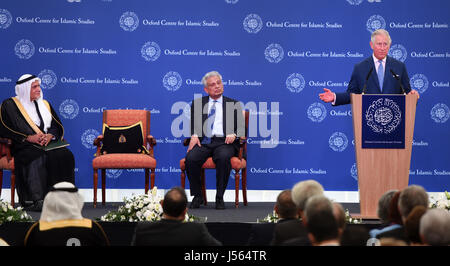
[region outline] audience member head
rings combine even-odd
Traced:
[[[398,224],[402,225],[403,224],[400,212],[399,211],[398,202],[401,191],[398,191],[394,193],[389,204],[388,216],[388,220],[389,222],[394,224]]]
[[[333,214],[333,207],[332,203],[329,199],[322,195],[315,195],[308,199],[305,208],[305,215],[306,225],[308,232],[308,236],[310,240],[313,245],[319,245],[324,244],[324,242],[334,241],[334,242],[338,243],[339,236],[337,223],[335,218]]]
[[[369,232],[365,226],[363,225],[351,225],[346,227],[340,239],[340,242],[341,246],[366,246],[369,238]]]
[[[339,203],[335,202],[333,202],[333,214],[336,220],[338,227],[339,231],[339,235],[343,235],[342,234],[346,226],[346,222],[345,213],[343,206]]]
[[[389,221],[389,213],[390,203],[393,196],[398,190],[390,190],[386,192],[379,198],[378,205],[377,214],[380,219],[382,223],[388,223]]]
[[[420,220],[423,215],[427,210],[428,209],[423,206],[417,206],[413,208],[413,209],[405,220],[404,225],[405,231],[408,238],[412,246],[413,245],[418,244],[422,244],[422,240],[421,240],[419,231],[420,225]]]
[[[59,182],[52,187],[45,197],[44,200],[40,221],[52,222],[59,220],[66,220],[83,219],[82,212],[84,201],[82,194],[78,193],[78,189],[72,183],[66,182]]]
[[[187,210],[187,197],[184,189],[180,187],[174,187],[166,193],[162,202],[163,213],[163,217],[167,219],[184,220]]]
[[[420,222],[420,234],[422,241],[426,244],[434,246],[446,246],[450,245],[450,212],[446,210],[442,209],[428,209],[425,214],[421,217]]]
[[[295,204],[300,211],[304,211],[307,200],[311,197],[315,195],[323,195],[324,190],[321,184],[314,180],[304,180],[306,181],[301,181],[294,185],[292,189],[292,199]]]
[[[275,212],[278,214],[279,218],[285,219],[290,218],[298,218],[298,214],[297,207],[293,201],[292,200],[291,190],[284,190],[278,195],[276,204],[274,208]]]
[[[403,222],[415,206],[423,206],[428,209],[429,202],[429,198],[427,193],[424,188],[418,185],[411,185],[401,191],[398,203],[398,206]]]
[[[380,246],[407,246],[407,243],[405,241],[392,237],[382,237],[379,242]]]

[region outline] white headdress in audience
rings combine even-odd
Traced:
[[[44,200],[43,207],[40,219],[42,221],[50,222],[60,220],[83,219],[81,212],[83,207],[84,201],[82,194],[78,193],[78,189],[72,183],[66,182],[61,182],[54,185],[50,192],[49,191]]]

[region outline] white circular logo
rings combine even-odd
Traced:
[[[336,132],[332,134],[332,135],[329,139],[329,144],[330,148],[334,151],[341,152],[345,150],[348,145],[348,140],[345,134],[341,132]]]
[[[257,33],[262,29],[263,25],[263,23],[260,17],[256,14],[250,14],[246,16],[243,22],[244,29],[249,33]]]
[[[123,169],[107,169],[106,172],[106,176],[111,179],[116,179],[123,173]]]
[[[357,168],[356,163],[354,163],[351,168],[350,171],[350,173],[353,179],[356,179],[354,180],[358,181]]]
[[[163,84],[166,89],[170,91],[174,91],[178,90],[181,86],[182,82],[182,79],[178,72],[173,71],[169,71],[163,78]]]
[[[359,5],[364,1],[362,0],[347,0],[347,2],[351,5]]]
[[[34,55],[35,49],[35,47],[32,42],[26,39],[21,39],[15,46],[15,54],[21,59],[25,59],[25,60],[30,58]]]
[[[126,12],[121,15],[119,22],[121,28],[126,31],[131,31],[129,32],[136,30],[139,24],[139,19],[137,15],[133,12],[129,11]]]
[[[93,129],[87,129],[82,135],[81,137],[82,145],[86,147],[88,149],[96,149],[96,147],[93,143],[94,141],[100,134],[97,130]]]
[[[374,15],[370,17],[367,22],[366,25],[367,30],[372,33],[376,30],[381,29],[385,29],[386,25],[386,23],[383,17],[379,15]]]
[[[405,61],[407,56],[407,52],[404,46],[403,46],[399,44],[395,44],[397,45],[392,45],[389,51],[388,55],[402,62],[404,62]]]
[[[71,99],[66,99],[60,104],[59,109],[60,115],[66,119],[72,119],[76,117],[78,115],[79,111],[79,107],[76,101],[75,101]]]
[[[327,111],[325,107],[322,103],[317,102],[312,104],[308,107],[307,113],[308,117],[311,121],[319,123],[323,121],[327,115]]]
[[[422,94],[423,93],[428,89],[429,83],[429,82],[426,76],[422,74],[416,74],[412,76],[410,80],[411,87],[416,90],[420,93]]]
[[[52,70],[44,69],[38,75],[42,82],[41,83],[41,87],[44,89],[51,89],[55,86],[57,82],[57,78],[55,73]]]
[[[365,115],[368,126],[376,133],[389,134],[395,130],[398,126],[402,120],[400,108],[393,100],[380,98],[379,100],[373,101],[366,111]]]
[[[150,41],[144,44],[141,49],[141,54],[143,58],[147,61],[154,61],[158,59],[161,53],[161,50],[158,44],[154,42],[150,42]]]
[[[292,73],[286,80],[286,86],[291,92],[298,93],[302,91],[304,89],[305,85],[305,80],[301,74],[297,73]]]
[[[266,48],[264,53],[265,55],[266,60],[267,60],[271,63],[277,63],[281,61],[283,59],[284,55],[284,51],[282,47],[278,44],[272,43]]]
[[[10,12],[8,10],[4,9],[0,9],[0,29],[5,29],[9,27],[11,25],[12,21],[12,16]]]
[[[444,123],[448,120],[450,116],[450,112],[449,108],[446,104],[442,103],[439,103],[435,105],[434,106],[431,110],[431,118],[437,123]]]
[[[226,0],[224,1],[228,4],[235,4],[240,0]]]

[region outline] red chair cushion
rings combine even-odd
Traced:
[[[152,157],[148,155],[144,154],[125,154],[118,153],[112,154],[101,155],[95,158],[92,163],[94,169],[106,168],[111,169],[120,169],[127,168],[125,169],[136,168],[156,168],[156,160]]]

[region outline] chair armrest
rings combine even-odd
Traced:
[[[185,140],[184,138],[183,145],[184,146],[188,146],[190,142],[190,139],[192,138],[186,138]]]
[[[157,143],[155,138],[151,135],[147,135],[147,141],[150,145],[151,147],[156,146]]]
[[[96,147],[100,147],[101,145],[102,140],[103,142],[104,137],[103,135],[99,135],[96,139],[94,139],[93,145],[98,146]]]

